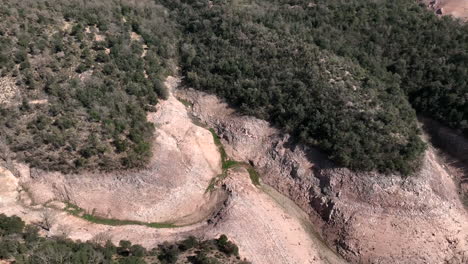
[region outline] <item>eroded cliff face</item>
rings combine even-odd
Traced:
[[[215,129],[221,137],[229,156],[252,164],[261,172],[262,181],[289,197],[306,212],[323,238],[342,255],[351,262],[362,263],[464,263],[468,260],[468,217],[458,195],[454,178],[447,166],[441,162],[436,150],[430,147],[425,155],[422,169],[418,174],[408,178],[402,178],[396,175],[382,175],[375,173],[356,173],[344,168],[337,167],[330,162],[317,150],[293,143],[287,135],[283,135],[264,121],[254,118],[237,114],[224,103],[214,96],[190,89],[177,91],[177,96],[193,103],[192,112],[194,116]]]
[[[153,157],[145,169],[136,171],[127,171],[107,173],[82,173],[78,175],[66,175],[38,170],[25,168],[20,178],[24,187],[28,190],[34,203],[39,204],[45,204],[50,201],[56,201],[69,202],[83,208],[86,212],[100,217],[149,222],[164,222],[184,225],[199,222],[209,217],[218,202],[225,198],[223,194],[218,192],[206,193],[206,189],[212,179],[221,172],[221,159],[217,148],[209,131],[192,123],[183,104],[170,94],[169,99],[158,104],[157,111],[148,115],[149,121],[153,122],[156,128],[156,133],[153,145]],[[178,79],[169,77],[166,85],[171,88],[177,85]]]
[[[19,180],[8,170],[0,166],[0,179],[2,184],[0,186],[0,207],[2,207],[10,203],[15,202],[18,197],[18,193],[16,192]]]

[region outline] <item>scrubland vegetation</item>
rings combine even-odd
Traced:
[[[170,70],[170,59],[174,57],[175,40],[164,8],[151,1],[138,1],[137,5],[126,1],[60,1],[56,0],[24,1],[2,0],[0,8],[0,78],[13,77],[21,92],[22,104],[16,106],[2,105],[0,109],[0,136],[17,155],[18,159],[42,169],[70,172],[86,169],[102,169],[106,170],[142,167],[151,155],[151,143],[154,127],[146,119],[146,111],[152,111],[160,98],[164,99],[168,95],[162,82]],[[45,97],[48,102],[31,105],[27,102]]]
[[[468,63],[468,26],[449,17],[437,17],[416,1],[352,0],[271,0],[190,0],[100,1],[56,0],[22,1],[3,0],[0,9],[0,74],[5,78],[14,78],[21,91],[22,102],[14,106],[2,105],[0,118],[1,140],[22,160],[36,167],[67,172],[89,169],[113,170],[144,166],[151,155],[151,139],[155,129],[145,119],[146,111],[153,111],[158,100],[168,95],[161,81],[178,63],[187,85],[219,95],[241,111],[270,121],[302,142],[322,149],[339,165],[356,170],[409,173],[418,170],[425,145],[421,140],[416,115],[420,114],[434,118],[453,128],[468,131],[467,79]],[[47,103],[31,105],[28,101],[47,98]]]
[[[39,236],[37,227],[25,224],[19,217],[14,216],[10,217],[0,214],[0,260],[15,260],[15,263],[36,264],[50,263],[97,264],[117,263],[134,264],[157,263],[165,264],[182,263],[206,264],[229,263],[248,264],[249,262],[240,259],[237,246],[230,241],[225,235],[221,235],[218,239],[203,241],[190,237],[178,243],[164,243],[150,250],[138,245],[134,245],[129,241],[121,240],[118,246],[113,244],[102,235],[88,242],[74,242],[64,237],[58,237],[46,238]]]

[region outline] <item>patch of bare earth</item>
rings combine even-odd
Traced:
[[[226,204],[224,209],[212,220],[212,224],[202,223],[185,227],[170,229],[156,229],[143,226],[108,226],[91,223],[58,210],[53,211],[54,222],[49,232],[43,231],[46,236],[61,235],[65,232],[68,237],[74,239],[99,241],[104,239],[110,239],[115,243],[123,239],[144,245],[146,247],[151,248],[165,241],[174,241],[183,239],[190,235],[208,239],[217,237],[221,234],[226,234],[240,246],[240,255],[258,264],[274,264],[293,263],[297,264],[312,263],[345,263],[325,247],[319,239],[309,231],[310,227],[304,217],[305,213],[297,208],[290,200],[265,186],[260,190],[252,185],[246,171],[233,171],[227,179],[225,183],[232,196]],[[27,207],[23,206],[14,198],[0,207],[0,212],[10,215],[17,215],[29,222],[38,223],[42,221],[42,215],[45,209],[41,206]],[[4,183],[9,181],[17,183],[0,190],[0,197],[14,197],[18,198],[23,195],[18,192],[18,179],[11,174],[3,171],[0,175],[0,181]]]
[[[38,99],[36,100],[32,100],[28,102],[28,104],[33,105],[40,105],[47,104],[48,102],[48,100],[46,99]]]
[[[73,24],[69,21],[64,20],[63,22],[62,29],[62,30],[66,32],[70,32],[72,30]]]
[[[132,31],[130,35],[131,39],[132,40],[140,42],[144,41],[143,40],[143,38],[141,37],[142,36]]]
[[[451,15],[454,17],[459,18],[463,20],[468,20],[468,1],[466,0],[425,0],[425,1],[429,6],[432,9],[437,13],[435,14],[444,15]]]
[[[424,124],[424,128],[431,140],[438,149],[438,153],[441,157],[442,162],[447,165],[443,167],[450,171],[450,174],[453,175],[458,183],[459,192],[467,209],[468,207],[468,142],[465,137],[463,132],[449,128],[434,120],[424,117],[420,117],[421,122]]]
[[[222,210],[211,219],[209,224],[205,222],[184,227],[158,229],[141,226],[130,225],[126,226],[110,226],[95,224],[86,221],[59,210],[52,210],[53,225],[49,231],[42,231],[45,236],[60,235],[64,234],[73,239],[98,241],[110,239],[115,243],[123,239],[151,248],[165,241],[174,241],[183,239],[190,235],[208,239],[217,237],[221,234],[227,234],[229,238],[238,244],[241,256],[256,264],[296,264],[319,263],[345,263],[325,246],[311,230],[311,226],[307,219],[307,215],[291,201],[267,186],[258,188],[251,184],[247,171],[241,169],[230,171],[229,175],[223,184],[230,195]],[[29,199],[24,191],[18,192],[21,188],[19,180],[8,171],[2,170],[0,174],[0,180],[6,187],[0,189],[0,196],[4,202],[0,207],[0,212],[10,215],[17,215],[32,223],[40,223],[43,219],[43,211],[50,210],[40,205],[26,207],[23,203]]]
[[[131,40],[142,43],[143,52],[141,56],[142,58],[145,57],[148,51],[148,47],[145,43],[144,45],[144,41],[142,37],[142,36],[132,31],[130,34]]]
[[[468,1],[464,0],[442,0],[441,3],[442,13],[445,14],[449,14],[455,17],[460,18],[465,20],[468,19]]]
[[[0,105],[5,105],[9,104],[14,103],[19,95],[19,90],[15,83],[14,79],[10,77],[1,77],[0,80]]]
[[[412,177],[404,178],[397,175],[383,175],[375,173],[358,173],[336,166],[328,160],[316,149],[293,143],[288,135],[284,135],[264,121],[252,117],[239,115],[216,97],[192,89],[178,90],[178,96],[193,103],[192,110],[194,115],[218,132],[229,156],[253,164],[261,173],[263,181],[291,199],[306,212],[314,224],[314,228],[328,244],[348,260],[357,263],[466,263],[468,256],[468,215],[461,201],[455,181],[456,176],[447,168],[448,164],[443,164],[431,146],[426,153],[421,171]]]

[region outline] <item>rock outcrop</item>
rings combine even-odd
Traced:
[[[395,175],[383,175],[375,173],[356,173],[344,168],[337,167],[327,159],[317,150],[294,143],[288,135],[284,135],[264,121],[252,117],[239,115],[216,97],[191,89],[177,91],[178,96],[193,103],[192,110],[194,116],[216,129],[222,139],[228,154],[236,159],[251,163],[261,172],[263,181],[290,198],[307,213],[318,231],[328,244],[348,260],[355,263],[466,263],[468,256],[468,216],[459,198],[456,185],[450,171],[440,160],[435,150],[430,146],[425,155],[422,170],[416,175],[406,178]]]
[[[0,183],[1,181],[0,190],[0,207],[2,207],[6,205],[16,201],[18,197],[18,195],[17,188],[18,190],[19,181],[10,171],[4,168],[0,165]]]
[[[468,142],[462,132],[447,127],[432,119],[421,117],[420,119],[424,126],[424,129],[430,137],[433,144],[444,151],[444,158],[444,162],[451,164],[446,168],[449,169],[451,174],[455,176],[456,183],[458,183],[459,191],[464,204],[468,209]]]

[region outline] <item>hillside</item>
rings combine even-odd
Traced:
[[[186,37],[181,45],[181,62],[187,83],[193,87],[218,94],[245,113],[269,120],[302,141],[319,147],[326,151],[331,159],[343,166],[359,170],[398,171],[406,175],[416,170],[425,147],[419,138],[415,112],[428,115],[453,127],[464,129],[468,119],[464,97],[467,87],[467,26],[447,17],[439,18],[415,2],[408,1],[277,1],[207,1],[168,3],[176,11],[174,17],[179,20]]]
[[[248,263],[243,257],[256,264],[395,263],[468,263],[468,166],[468,26],[461,18],[459,0],[431,0],[426,7],[421,0],[197,0],[0,0],[0,201],[0,263],[132,263],[191,264]]]
[[[100,169],[109,170],[132,168],[144,166],[151,156],[151,139],[155,129],[146,119],[146,111],[153,111],[159,99],[167,96],[161,81],[170,71],[170,60],[174,55],[174,36],[171,30],[171,23],[166,20],[164,8],[149,1],[140,1],[138,5],[131,5],[125,1],[118,4],[110,0],[93,2],[83,1],[6,1],[1,1],[0,12],[0,91],[4,94],[0,98],[0,144],[16,153],[16,159],[46,170],[57,170],[65,172]],[[6,151],[1,151],[1,155],[6,159]]]
[[[154,129],[146,119],[146,112],[153,111],[158,100],[168,96],[161,81],[179,62],[187,85],[218,94],[243,112],[268,120],[302,142],[319,147],[340,166],[362,171],[398,172],[407,175],[418,170],[425,147],[419,136],[416,113],[429,116],[453,128],[464,130],[468,127],[468,108],[464,99],[467,88],[467,25],[447,17],[439,18],[413,1],[299,1],[169,1],[145,1],[134,4],[124,1],[115,4],[110,0],[94,3],[75,1],[5,1],[1,8],[0,49],[2,102],[0,124],[2,149],[10,149],[17,159],[42,169],[75,172],[83,170],[111,170],[144,167],[152,155],[150,144]]]

